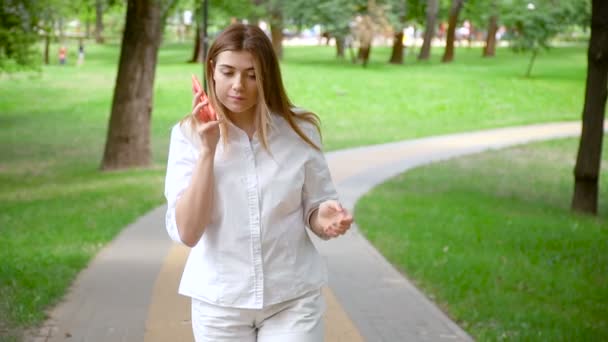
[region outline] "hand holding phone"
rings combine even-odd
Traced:
[[[218,121],[217,114],[211,105],[209,101],[208,97],[203,90],[200,83],[194,74],[192,76],[192,88],[194,95],[198,94],[202,92],[201,96],[195,100],[195,105],[205,101],[209,103],[199,110],[196,116],[201,122]]]

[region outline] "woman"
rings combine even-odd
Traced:
[[[318,118],[312,113],[294,109],[284,90],[278,62],[271,43],[263,31],[255,26],[234,23],[220,34],[210,48],[206,64],[209,102],[196,103],[202,92],[196,94],[192,113],[172,128],[165,189],[168,206],[165,225],[173,240],[192,247],[180,284],[179,293],[192,298],[192,325],[196,341],[321,341],[323,337],[322,317],[324,305],[320,290],[327,278],[325,265],[306,232],[307,227],[320,238],[327,239],[342,235],[350,228],[353,218],[339,203],[321,147]],[[201,120],[197,113],[211,105],[219,120]]]

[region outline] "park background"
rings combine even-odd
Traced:
[[[587,1],[411,1],[209,1],[204,25],[205,2],[181,1],[128,1],[129,5],[142,11],[157,11],[157,21],[139,22],[124,1],[76,1],[9,1],[2,4],[0,111],[0,341],[20,341],[24,332],[41,324],[48,309],[58,302],[80,270],[125,226],[164,202],[162,191],[170,128],[191,109],[190,74],[201,74],[206,30],[210,39],[233,20],[257,23],[269,32],[281,57],[283,76],[292,101],[317,113],[321,118],[326,151],[435,135],[543,122],[580,121],[585,103],[588,50],[592,3]],[[355,215],[361,231],[391,261],[473,337],[479,340],[608,340],[608,287],[606,171],[595,169],[599,184],[598,203],[590,215],[571,211],[575,180],[573,172],[578,155],[599,150],[579,148],[580,139],[563,139],[501,150],[440,162],[405,173],[374,189],[357,204]],[[127,85],[120,76],[122,52],[142,49],[142,25],[158,25],[158,62],[148,54],[139,67],[123,72],[156,74],[147,84]],[[131,155],[146,157],[121,160],[107,156],[111,137],[123,134],[148,135]],[[113,99],[135,87],[147,93],[130,112],[113,104]],[[149,123],[126,131],[124,122],[136,122],[149,113],[145,108],[152,108]],[[110,117],[133,116],[112,128]],[[67,49],[64,64],[58,54],[62,46]],[[123,35],[138,39],[124,46]],[[138,23],[132,32],[125,23]],[[117,144],[118,151],[132,147]],[[603,122],[605,103],[599,113]],[[604,148],[600,160],[608,159]]]

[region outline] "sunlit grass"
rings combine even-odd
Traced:
[[[362,198],[356,207],[356,215],[360,228],[368,238],[391,262],[404,271],[454,318],[479,341],[515,340],[520,341],[605,341],[608,337],[608,257],[605,252],[608,245],[608,171],[601,173],[600,218],[572,214],[569,209],[573,186],[573,170],[577,145],[577,140],[569,139],[485,153],[438,163],[412,170],[386,182]],[[608,152],[604,148],[603,164],[608,163]]]
[[[2,75],[0,81],[0,246],[0,336],[16,335],[23,328],[37,324],[44,319],[44,310],[57,302],[75,276],[97,251],[128,223],[163,202],[163,177],[171,126],[190,110],[190,73],[201,74],[201,66],[185,63],[191,53],[189,45],[167,44],[161,48],[156,77],[152,123],[152,148],[155,165],[152,169],[107,173],[98,172],[104,147],[119,53],[119,45],[87,45],[86,63],[80,67],[75,66],[75,46],[68,46],[71,50],[67,66],[52,65],[44,67],[42,73]],[[282,70],[289,94],[297,105],[314,110],[322,119],[325,146],[329,150],[398,140],[427,135],[535,122],[579,119],[582,106],[585,63],[585,48],[554,49],[550,54],[539,56],[532,79],[522,79],[528,58],[500,49],[496,59],[481,59],[479,49],[458,49],[455,63],[446,66],[439,63],[439,48],[430,63],[415,63],[414,55],[408,55],[404,66],[387,65],[389,48],[375,48],[368,69],[335,59],[333,47],[288,47],[285,52]]]

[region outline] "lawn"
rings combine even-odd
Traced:
[[[190,56],[190,45],[166,44],[161,49],[156,78],[152,130],[154,165],[151,169],[101,173],[98,169],[103,151],[119,52],[118,45],[97,46],[89,43],[85,65],[75,67],[75,46],[69,46],[68,66],[51,65],[44,67],[41,73],[23,73],[0,77],[0,213],[0,332],[1,337],[17,336],[23,328],[39,324],[45,317],[44,310],[57,302],[75,276],[105,243],[130,222],[163,202],[163,179],[170,127],[190,110],[190,73],[201,74],[201,67],[183,62]],[[440,48],[430,63],[416,63],[414,54],[407,55],[406,65],[388,65],[389,48],[380,48],[373,50],[371,63],[367,69],[334,59],[332,47],[288,47],[282,66],[288,92],[296,104],[317,112],[322,119],[326,149],[330,150],[452,132],[548,121],[576,120],[580,117],[585,74],[585,47],[555,49],[539,57],[531,79],[521,78],[527,65],[527,56],[513,55],[509,50],[499,50],[496,59],[482,59],[480,49],[457,49],[455,62],[449,65],[439,63]]]
[[[424,166],[398,176],[379,186],[362,198],[356,206],[356,217],[362,231],[387,259],[411,278],[452,317],[479,341],[608,341],[608,218],[608,170],[601,173],[600,218],[572,214],[569,209],[573,186],[573,168],[578,144],[576,139],[565,139],[475,155]],[[604,144],[603,165],[608,163],[608,144]]]

